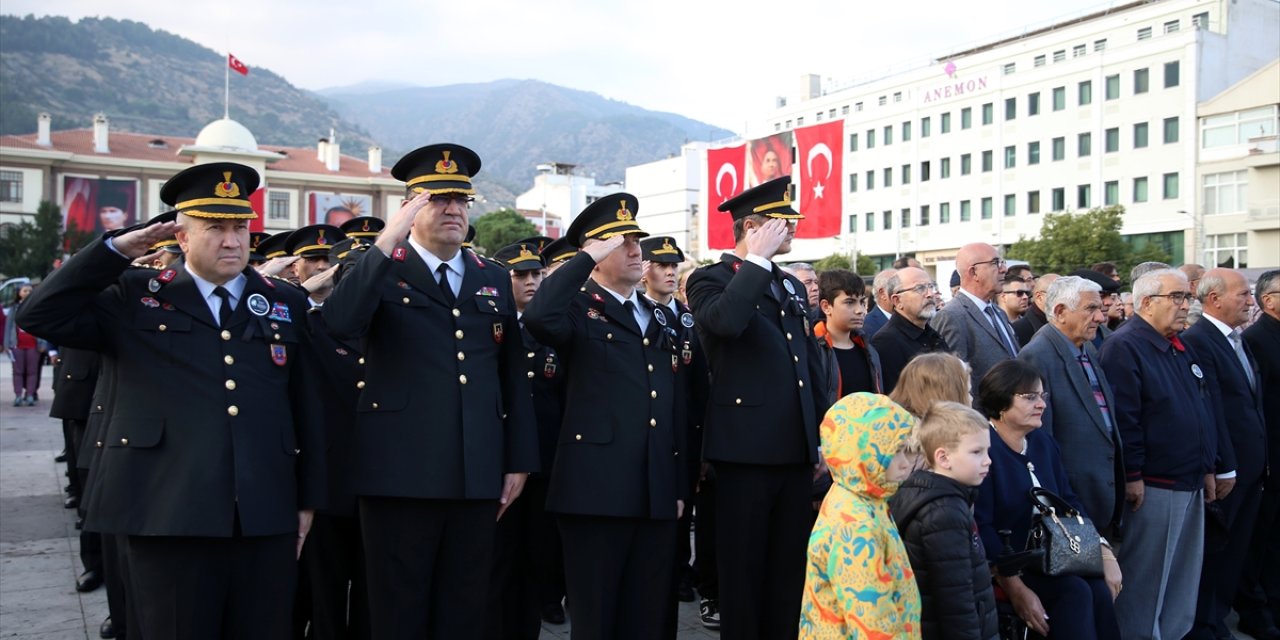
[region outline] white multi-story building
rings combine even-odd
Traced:
[[[625,168],[625,190],[637,197],[640,205],[638,219],[642,228],[652,235],[672,236],[689,257],[696,259],[703,257],[700,247],[704,245],[700,233],[701,192],[705,181],[707,143],[689,143],[682,147],[679,154],[668,158]]]
[[[950,55],[924,67],[845,87],[823,87],[816,77],[805,77],[803,95],[783,97],[764,121],[769,134],[840,119],[845,131],[843,221],[841,237],[798,241],[789,258],[811,259],[858,250],[883,264],[902,254],[915,253],[923,264],[948,269],[958,246],[978,240],[1001,246],[1038,234],[1045,213],[1078,210],[1115,204],[1125,206],[1123,233],[1136,243],[1157,243],[1181,263],[1202,256],[1193,232],[1204,213],[1197,186],[1198,140],[1197,106],[1270,63],[1280,50],[1280,4],[1272,0],[1164,0],[1130,3]],[[1253,233],[1248,242],[1265,238]]]
[[[618,183],[597,184],[594,177],[575,174],[576,165],[563,163],[546,163],[537,166],[538,173],[535,177],[533,187],[516,197],[516,210],[546,212],[549,227],[552,220],[559,220],[565,230],[583,208],[598,198],[622,190]],[[531,219],[538,225],[542,215]],[[559,236],[555,233],[547,233],[555,237]]]

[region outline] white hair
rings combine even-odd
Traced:
[[[878,294],[879,291],[886,289],[891,279],[897,275],[897,269],[885,269],[876,274],[873,281],[873,292]]]
[[[1184,283],[1188,282],[1186,275],[1177,269],[1158,269],[1146,273],[1138,278],[1133,284],[1133,303],[1135,310],[1140,310],[1144,301],[1147,297],[1159,294],[1161,287],[1161,280],[1166,277],[1175,277]]]
[[[1059,304],[1065,304],[1069,310],[1078,310],[1082,293],[1087,292],[1101,292],[1101,286],[1097,283],[1078,276],[1066,276],[1055,279],[1048,289],[1045,305],[1045,311],[1047,316],[1057,321],[1054,311]]]
[[[1197,301],[1203,304],[1210,293],[1217,292],[1221,295],[1226,295],[1227,282],[1220,272],[1211,272],[1206,275],[1202,276],[1198,283],[1195,293]]]

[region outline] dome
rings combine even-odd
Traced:
[[[210,123],[201,130],[195,141],[195,147],[208,149],[217,148],[232,150],[253,152],[258,150],[258,146],[252,133],[243,125],[228,118],[223,118]]]

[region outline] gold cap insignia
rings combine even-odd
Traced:
[[[528,249],[527,245],[521,243],[520,248],[519,257],[523,259],[530,259],[535,257],[532,251]]]
[[[618,221],[629,221],[633,220],[633,213],[627,209],[625,202],[622,202],[616,216]]]
[[[792,202],[791,194],[789,188],[784,191],[783,198],[783,203],[788,204]]]
[[[224,182],[217,184],[214,192],[216,196],[224,198],[234,198],[240,195],[239,186],[231,181],[232,171],[223,172]]]
[[[443,174],[453,174],[459,171],[457,164],[449,158],[451,151],[449,150],[442,151],[443,159],[437,162],[435,166],[436,173]]]
[[[325,230],[323,229],[318,229],[317,232],[318,236],[317,237],[317,244],[326,246],[327,242],[324,236]]]
[[[667,250],[674,251],[674,247],[670,243],[669,239],[663,239],[662,249]]]
[[[370,231],[370,224],[369,220],[364,220],[362,224],[362,231]]]

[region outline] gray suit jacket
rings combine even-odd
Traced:
[[[1050,324],[1042,327],[1020,353],[1019,358],[1039,370],[1046,391],[1051,394],[1042,418],[1041,430],[1054,437],[1059,445],[1070,484],[1097,528],[1105,535],[1113,535],[1118,527],[1123,505],[1124,481],[1121,443],[1118,431],[1107,426],[1083,368],[1077,359],[1078,351],[1061,331]],[[1091,342],[1085,342],[1084,349],[1091,361],[1108,406],[1114,408],[1115,401],[1097,351]]]
[[[969,364],[971,368],[971,395],[977,396],[979,380],[996,364],[1011,357],[998,333],[972,299],[963,294],[958,294],[931,321],[932,326],[944,338],[954,354]],[[1003,311],[996,307],[997,316],[1003,324],[1011,340],[1017,343],[1014,331]]]

